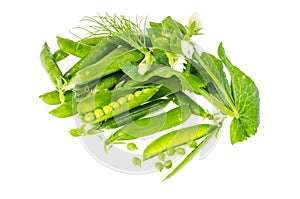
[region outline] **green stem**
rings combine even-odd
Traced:
[[[234,111],[235,112],[236,108],[228,94],[225,89],[223,85],[213,73],[210,68],[211,67],[207,66],[200,56],[196,53],[195,53],[193,54],[195,58],[201,66],[205,69],[208,74],[212,79],[215,83],[218,88],[219,88],[223,95],[226,99],[226,100]],[[234,113],[235,116],[237,113]],[[196,48],[195,51],[196,52]]]
[[[216,98],[210,94],[205,90],[202,88],[201,88],[197,91],[200,93],[197,93],[201,95],[205,98],[215,106],[222,112],[229,116],[234,118],[238,117],[238,113],[236,112],[234,112],[229,109],[222,103]]]

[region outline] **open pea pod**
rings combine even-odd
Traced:
[[[143,157],[144,161],[149,159],[155,156],[160,153],[172,148],[185,144],[191,141],[199,139],[209,134],[219,127],[216,127],[218,126],[207,124],[199,124],[201,125],[196,125],[181,129],[170,132],[158,138],[148,145],[145,149],[143,153]]]

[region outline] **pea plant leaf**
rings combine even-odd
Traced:
[[[143,82],[145,82],[151,78],[154,77],[171,78],[172,76],[176,76],[180,81],[183,90],[189,91],[193,91],[193,90],[189,81],[186,76],[179,72],[174,70],[170,67],[165,66],[160,64],[154,64],[151,66],[151,70],[142,75],[138,73],[138,68],[137,66],[130,63],[125,63],[121,65],[120,66],[121,70],[131,78],[136,81]]]
[[[245,74],[238,68],[231,64],[230,60],[226,57],[225,51],[221,43],[219,46],[218,53],[220,58],[227,68],[231,76],[231,89],[233,100],[237,110],[238,116],[233,119],[231,123],[230,128],[231,143],[233,144],[244,141],[252,135],[256,134],[259,123],[259,92],[255,84],[252,79]]]
[[[214,56],[208,53],[204,52],[203,52],[200,57],[200,58],[202,62],[199,66],[198,63],[193,62],[202,78],[206,81],[209,92],[220,101],[228,108],[232,110],[233,110],[233,108],[231,104],[232,98],[228,81],[225,73],[223,69],[223,65],[221,61]],[[210,71],[209,73],[206,69],[206,67],[208,67]]]

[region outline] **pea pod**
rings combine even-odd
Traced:
[[[57,105],[61,103],[59,96],[59,92],[56,90],[53,91],[45,93],[44,94],[39,96],[39,98],[41,98],[46,104],[51,105]],[[71,100],[73,96],[73,92],[71,91],[69,91],[64,93],[65,97],[65,101],[69,101]]]
[[[57,37],[57,43],[60,49],[65,52],[67,53],[75,56],[81,58],[85,57],[88,53],[92,50],[93,46],[87,45],[81,42],[75,42],[71,40],[66,38],[62,38],[58,36]]]
[[[111,129],[119,127],[136,120],[155,112],[165,107],[171,101],[168,99],[157,99],[159,100],[152,101],[143,105],[139,107],[137,107],[131,110],[130,111],[115,117],[108,120],[103,123],[100,128],[103,129],[101,128]]]
[[[170,132],[158,138],[148,145],[145,149],[143,153],[143,157],[144,161],[149,159],[155,156],[161,152],[163,152],[169,149],[169,148],[173,148],[187,143],[194,140],[199,139],[209,134],[214,131],[218,127],[214,125],[206,124],[199,124],[201,125],[196,125],[181,129]]]
[[[53,55],[54,60],[57,62],[62,60],[69,56],[69,54],[59,49],[60,50],[55,51]]]
[[[81,39],[79,42],[83,43],[87,45],[95,46],[96,45],[100,42],[106,37],[102,36],[98,36],[96,37],[89,37]]]
[[[62,86],[62,74],[57,64],[54,59],[52,54],[47,44],[48,43],[45,43],[41,52],[40,57],[42,65],[49,76],[52,82],[56,88],[60,89]]]
[[[114,38],[108,37],[106,37],[106,38],[99,42],[86,56],[81,59],[63,75],[66,80],[70,80],[74,75],[76,73],[81,69],[82,69],[90,65],[95,63],[101,59],[113,50],[118,47],[115,43],[114,45]]]
[[[184,122],[191,116],[191,112],[189,108],[186,106],[182,106],[184,107],[178,107],[171,110],[166,113],[159,114],[159,115],[134,121],[126,125],[114,133],[108,140],[109,143],[112,143],[117,140],[129,140],[138,138],[150,135],[176,126]]]
[[[112,88],[117,84],[120,79],[124,74],[123,72],[116,72],[118,73],[114,73],[110,75],[106,76],[99,80],[99,81],[93,90],[93,93],[97,93],[107,89],[111,89]]]
[[[55,109],[49,112],[51,114],[54,116],[58,117],[59,118],[64,118],[72,116],[76,114],[77,112],[76,107],[76,103],[73,102],[73,101],[70,101],[66,102]]]
[[[75,76],[73,76],[69,83],[70,85],[74,84],[75,85],[82,85],[94,80],[116,72],[121,70],[119,67],[120,64],[131,62],[138,62],[142,60],[144,56],[139,50],[130,50],[126,47],[120,47],[115,51],[119,51],[116,56],[112,56],[107,59],[104,58],[98,62],[78,71]]]
[[[79,113],[83,113],[88,114],[95,111],[100,109],[104,114],[98,117],[94,120],[86,121],[88,120],[83,120],[84,122],[89,123],[95,123],[104,121],[113,117],[119,115],[132,109],[137,107],[146,102],[159,90],[160,86],[152,86],[150,87],[146,87],[142,90],[135,91],[133,96],[133,94],[128,93],[132,88],[129,90],[121,90],[121,92],[117,90],[113,92],[99,94],[97,99],[93,98],[86,101],[88,102],[81,102],[79,103],[77,108]],[[124,93],[127,93],[126,97],[124,95],[120,95]],[[103,101],[107,102],[109,103],[104,104]],[[84,103],[84,107],[82,104]]]

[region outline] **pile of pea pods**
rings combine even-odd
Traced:
[[[107,152],[116,144],[126,144],[128,150],[133,151],[144,147],[135,145],[134,140],[161,132],[179,126],[185,122],[193,115],[209,120],[214,120],[213,116],[183,91],[181,84],[176,76],[165,77],[155,76],[143,81],[132,79],[120,66],[127,63],[137,67],[146,59],[147,55],[117,36],[105,35],[94,35],[75,41],[70,39],[57,37],[58,50],[52,53],[47,43],[44,44],[40,55],[41,62],[55,88],[54,90],[43,94],[39,96],[45,103],[54,107],[50,114],[59,118],[65,118],[73,116],[79,117],[83,125],[79,128],[70,129],[70,134],[75,137],[104,134],[106,130],[115,131],[103,141]],[[194,125],[170,131],[151,141],[144,149],[142,158],[135,157],[131,160],[134,166],[142,166],[143,162],[155,157],[159,159],[154,166],[158,171],[172,168],[174,163],[166,157],[175,155],[186,156],[186,160],[177,166],[167,177],[168,178],[174,174],[190,160],[212,136],[216,134],[220,128],[219,124],[211,122]],[[63,74],[59,66],[61,61],[71,56],[78,61]],[[166,61],[159,56],[155,62],[166,65]],[[162,111],[170,104],[174,107],[166,111]],[[183,146],[189,146],[189,155]],[[146,44],[151,47],[151,40]]]

